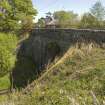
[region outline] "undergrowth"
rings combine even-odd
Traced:
[[[13,92],[8,98],[5,102],[4,102],[0,104],[7,105],[105,105],[105,50],[100,48],[94,48],[90,51],[89,52],[85,49],[83,48],[79,49],[75,48],[71,48],[59,61],[50,68],[37,80],[35,80],[33,84],[25,94],[21,92],[17,91]]]

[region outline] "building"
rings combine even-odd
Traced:
[[[58,25],[58,21],[56,20],[52,17],[46,17],[45,20],[45,28],[56,28],[60,25]]]
[[[52,20],[46,24],[46,28],[56,28],[60,25],[58,25],[58,21],[56,20]]]

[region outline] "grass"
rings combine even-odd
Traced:
[[[10,76],[6,73],[9,73],[12,68],[13,68],[15,64],[16,54],[15,49],[17,45],[18,40],[17,36],[11,33],[5,34],[7,33],[1,33],[0,31],[0,90],[6,88],[8,88],[10,84],[9,77]]]
[[[26,94],[24,94],[21,92],[15,92],[12,94],[10,96],[6,103],[2,105],[105,105],[105,50],[100,48],[93,48],[91,52],[87,53],[86,48],[84,51],[84,48],[82,49],[71,48],[70,51],[69,51],[55,64],[52,67],[45,71],[45,73],[37,80],[35,80],[31,86]]]
[[[7,75],[1,78],[0,79],[0,90],[4,89],[8,89],[10,86],[9,75]],[[2,101],[6,101],[4,100],[8,99],[8,95],[4,95],[0,96],[0,102]]]
[[[10,86],[9,75],[7,75],[1,78],[0,79],[0,90],[4,89],[8,89]]]

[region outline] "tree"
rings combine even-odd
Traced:
[[[80,27],[83,28],[94,28],[98,25],[98,21],[97,20],[94,16],[89,13],[85,13],[82,18],[80,23]]]
[[[44,28],[46,24],[45,22],[45,18],[40,18],[38,21],[37,26],[40,28]]]
[[[71,11],[56,11],[53,15],[56,20],[58,20],[60,27],[65,28],[73,27],[75,24],[77,20],[77,16],[79,16]]]
[[[40,18],[36,24],[37,27],[40,28],[45,28],[47,23],[51,22],[54,18],[53,19],[53,14],[51,12],[47,12],[49,13],[46,13],[46,17],[45,18],[43,17]]]
[[[32,1],[30,0],[2,0],[0,3],[0,7],[1,7],[3,11],[0,12],[0,24],[1,22],[0,27],[1,31],[5,31],[3,30],[8,31],[15,30],[21,27],[22,24],[19,24],[19,21],[23,21],[23,18],[24,20],[26,16],[31,17],[32,20],[33,18],[36,14],[37,13],[36,9],[33,8]]]
[[[9,4],[11,3],[6,0],[2,0],[0,3],[1,10],[0,11],[0,15],[1,13],[0,18],[0,29],[3,30],[8,30],[8,27],[10,29],[12,24],[13,24],[14,27],[14,24],[13,23],[15,23],[13,18],[12,17],[12,6]],[[11,22],[12,20],[12,23]]]
[[[98,28],[103,29],[104,27],[104,25],[105,21],[104,23],[105,14],[105,10],[101,3],[101,1],[100,3],[99,1],[95,3],[88,13],[85,13],[82,18],[80,23],[80,27],[85,28],[93,28],[97,29]]]
[[[99,1],[97,1],[90,10],[90,12],[94,17],[98,19],[98,21],[101,21],[105,19],[105,9],[101,2]]]
[[[31,16],[27,16],[22,19],[24,20],[21,20],[21,25],[20,36],[21,34],[23,38],[24,35],[25,37],[29,35],[28,34],[32,29],[34,25],[33,22],[33,17]]]
[[[46,17],[52,17],[53,14],[51,12],[47,12],[49,13],[46,13]]]

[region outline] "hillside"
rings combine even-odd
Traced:
[[[57,63],[53,63],[53,65],[47,70],[42,75],[39,79],[34,81],[33,84],[30,85],[30,88],[28,87],[29,90],[26,89],[28,92],[24,94],[22,92],[18,92],[18,91],[9,96],[9,102],[7,97],[7,104],[3,104],[6,105],[104,105],[105,103],[105,50],[100,48],[94,48],[90,51],[92,52],[88,52],[88,48],[87,50],[86,47],[79,49],[72,47]]]

